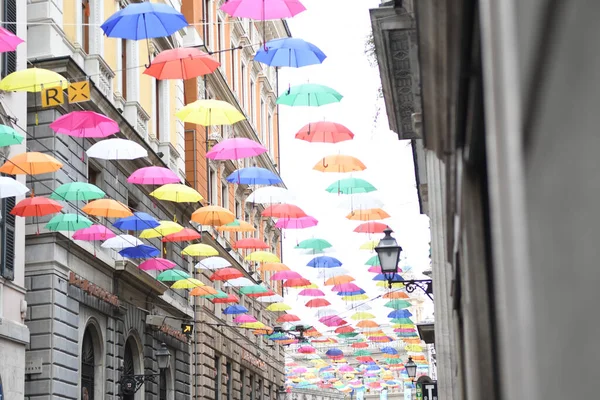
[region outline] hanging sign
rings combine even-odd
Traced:
[[[45,107],[50,107],[57,106],[64,103],[64,95],[63,90],[61,86],[54,87],[42,88],[41,95],[42,107],[47,108]]]
[[[90,100],[90,85],[88,81],[82,81],[80,82],[75,82],[70,84],[68,89],[68,93],[69,103],[72,104],[86,101]]]
[[[191,336],[193,332],[193,329],[194,325],[190,323],[184,323],[181,325],[182,333],[185,334],[187,336]]]

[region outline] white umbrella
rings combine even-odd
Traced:
[[[129,235],[118,235],[105,241],[101,245],[102,248],[107,248],[117,250],[122,250],[126,248],[138,246],[143,244],[143,242],[137,238],[133,236]]]
[[[339,314],[339,311],[333,308],[321,308],[323,309],[319,309],[315,314],[317,317],[321,317],[331,315],[335,315]]]
[[[226,281],[223,286],[226,287],[237,287],[252,286],[257,284],[255,283],[248,278],[244,277],[239,277],[241,278],[237,278]]]
[[[251,203],[268,204],[286,203],[290,202],[294,200],[294,196],[287,190],[289,189],[273,186],[265,186],[257,189],[247,197],[246,201]]]
[[[256,299],[258,302],[269,303],[280,302],[284,300],[282,296],[278,295],[274,295],[270,296],[263,296],[259,297]]]
[[[348,311],[349,310],[364,311],[370,310],[373,308],[368,304],[366,304],[362,303],[364,304],[353,305],[351,304],[347,306]]]
[[[196,269],[217,269],[221,268],[230,267],[231,263],[224,258],[215,256],[216,257],[209,257],[197,263],[195,266]]]
[[[86,152],[88,157],[97,158],[108,160],[130,160],[149,156],[147,152],[142,146],[135,142],[130,140],[116,138],[114,139],[106,139],[98,142],[91,146]]]
[[[29,190],[25,185],[19,182],[12,178],[8,177],[0,177],[0,198],[14,197],[19,196],[25,195]]]
[[[381,199],[370,193],[361,193],[359,194],[355,194],[344,196],[338,205],[339,208],[355,210],[363,210],[375,208],[380,208],[385,204]]]
[[[334,268],[328,268],[318,269],[318,277],[321,278],[329,278],[333,277],[350,273],[351,272],[347,269],[342,267],[338,267]]]

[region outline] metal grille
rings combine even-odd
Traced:
[[[4,0],[3,3],[2,14],[3,12],[3,18],[6,23],[4,24],[4,28],[13,33],[16,34],[17,30],[17,0]],[[16,52],[7,52],[2,55],[2,78],[9,74],[16,71],[17,62],[16,57]]]

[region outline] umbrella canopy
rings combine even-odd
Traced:
[[[319,251],[332,247],[331,243],[324,239],[314,238],[310,238],[312,239],[307,239],[300,242],[295,248],[302,249],[309,249]]]
[[[218,256],[219,252],[213,247],[209,245],[205,244],[193,244],[189,245],[182,250],[182,255],[185,255],[195,257],[201,257]]]
[[[191,216],[191,220],[201,225],[218,226],[224,225],[233,222],[235,219],[235,215],[229,210],[222,207],[216,206],[205,206],[195,211]]]
[[[120,129],[117,122],[101,114],[91,111],[73,111],[58,118],[50,124],[50,128],[57,133],[63,134],[76,137],[95,138],[103,138],[114,134],[120,131]]]
[[[171,269],[164,271],[159,274],[156,279],[160,281],[167,282],[173,282],[185,279],[187,279],[191,278],[189,274],[182,270]]]
[[[223,287],[237,287],[252,286],[256,284],[251,280],[245,277],[242,277],[238,278],[232,279],[224,283]]]
[[[93,184],[82,182],[72,182],[63,184],[54,190],[54,191],[50,196],[51,199],[67,201],[87,201],[99,199],[105,197],[105,192]]]
[[[277,323],[290,322],[295,322],[300,321],[300,318],[297,316],[293,314],[284,314],[280,316],[279,316],[276,321]]]
[[[89,227],[77,230],[73,235],[73,240],[90,241],[97,241],[101,240],[103,241],[115,237],[116,235],[106,227],[102,225],[93,225]]]
[[[295,138],[298,139],[310,142],[321,143],[336,143],[353,139],[354,135],[348,128],[341,124],[332,122],[322,121],[307,124],[296,133]]]
[[[302,278],[292,278],[294,279],[290,279],[286,280],[283,284],[283,287],[294,288],[305,287],[311,285],[311,283],[309,280]]]
[[[85,153],[91,158],[95,158],[107,160],[129,160],[148,157],[147,151],[139,144],[131,140],[116,138],[111,139],[106,139],[93,144]],[[143,5],[147,3],[139,3]]]
[[[227,139],[213,146],[211,150],[206,153],[206,157],[215,160],[235,160],[257,156],[266,152],[268,150],[258,142],[245,138],[230,138],[232,139]]]
[[[144,3],[133,3],[113,14],[101,25],[101,28],[108,37],[136,40],[151,38],[156,38],[169,36],[183,28],[189,25],[183,15],[170,5],[159,3],[142,2]]]
[[[255,238],[245,238],[247,239],[243,239],[236,241],[232,246],[236,249],[269,249],[270,247],[263,241],[259,239]]]
[[[316,350],[314,347],[310,346],[302,346],[297,349],[297,350],[298,353],[303,354],[312,354],[316,352]]]
[[[384,231],[390,227],[386,224],[378,222],[370,221],[369,222],[363,223],[357,226],[354,230],[354,232],[361,233],[383,233]]]
[[[250,185],[275,185],[283,182],[281,178],[276,174],[265,168],[253,167],[249,167],[236,170],[225,179],[229,182],[232,183]]]
[[[201,201],[203,198],[196,190],[186,185],[180,184],[170,184],[165,184],[149,194],[159,200],[176,202],[179,203],[188,202],[192,203]]]
[[[262,262],[279,262],[281,261],[278,256],[269,252],[263,251],[256,251],[245,257],[246,262],[247,261]]]
[[[214,296],[219,294],[219,291],[209,286],[197,286],[191,290],[189,294],[193,296],[198,296],[203,297]]]
[[[247,202],[258,204],[267,204],[288,203],[294,200],[294,196],[287,190],[289,189],[273,186],[266,186],[255,189],[246,199],[246,203]]]
[[[289,270],[285,270],[287,271],[281,271],[277,272],[270,277],[270,280],[284,280],[302,278],[302,276],[297,272]]]
[[[63,164],[50,155],[37,152],[25,152],[9,158],[0,168],[0,172],[9,175],[21,175],[25,174],[30,175],[35,175],[54,172],[62,168]]]
[[[332,287],[332,291],[335,292],[352,292],[359,291],[362,289],[353,283],[344,283],[342,284],[337,284]]]
[[[235,219],[234,221],[224,225],[217,226],[216,230],[223,232],[253,232],[257,229],[252,225],[244,221]]]
[[[292,307],[284,303],[273,303],[266,307],[266,311],[280,312],[290,310]]]
[[[353,211],[346,216],[347,219],[352,220],[368,221],[375,220],[380,220],[385,219],[391,216],[384,210],[380,208],[373,208],[375,209],[355,210]]]
[[[348,275],[339,275],[330,278],[325,281],[325,286],[338,285],[348,283],[355,281],[356,280],[352,277]]]
[[[304,305],[309,308],[314,308],[325,307],[331,305],[331,303],[327,300],[323,298],[319,298],[315,299],[311,299]]]
[[[121,218],[126,217],[133,216],[133,214],[127,206],[115,200],[109,199],[99,199],[90,202],[82,208],[82,211],[89,215],[107,218]]]
[[[224,268],[218,270],[209,277],[210,280],[215,281],[223,281],[230,280],[243,277],[244,275],[242,272],[235,268]]]
[[[51,199],[43,197],[29,197],[18,202],[13,208],[10,213],[13,215],[23,217],[39,217],[56,213],[62,211],[63,205]]]
[[[24,40],[17,36],[12,32],[4,28],[0,28],[0,52],[10,52],[15,51],[18,45],[24,42]]]
[[[262,47],[258,50],[254,57],[254,60],[273,67],[294,67],[296,68],[316,64],[320,64],[325,60],[326,56],[318,47],[313,44],[298,38],[281,38],[269,41]]]
[[[290,268],[284,264],[279,262],[272,262],[261,265],[259,268],[261,272],[268,272],[266,271],[272,272],[276,272],[280,271],[289,270]]]
[[[240,293],[245,295],[252,294],[256,294],[268,292],[268,289],[261,285],[252,285],[248,286],[244,286],[240,288]]]
[[[60,87],[63,89],[68,89],[69,83],[67,79],[61,75],[53,71],[34,67],[13,72],[0,81],[0,90],[10,92],[16,91],[19,92],[41,92],[44,88],[55,87]]]
[[[351,319],[360,321],[361,320],[374,319],[377,317],[376,316],[370,313],[366,312],[356,312],[350,317]]]
[[[323,296],[325,295],[324,292],[319,289],[311,288],[306,288],[308,289],[304,289],[298,293],[298,295],[303,296],[309,296],[314,297]]]
[[[233,17],[248,18],[258,20],[270,20],[275,19],[290,18],[307,9],[297,0],[230,0],[221,6],[221,10]]]
[[[184,279],[176,281],[175,283],[171,285],[171,289],[193,289],[199,287],[204,287],[205,285],[203,282],[197,279],[193,278],[187,278],[189,279]]]
[[[153,258],[145,261],[139,264],[138,268],[145,271],[154,270],[164,271],[175,267],[177,265],[174,262],[163,258]]]
[[[385,307],[391,308],[397,310],[408,308],[412,306],[412,305],[409,301],[398,299],[394,299],[384,304],[384,308]]]
[[[227,294],[224,296],[220,296],[212,298],[211,301],[212,303],[217,304],[237,303],[240,301],[238,297],[233,294],[229,294],[228,296]]]
[[[209,257],[201,261],[196,264],[195,268],[200,269],[217,269],[221,268],[230,267],[231,263],[225,259],[217,256],[218,257]]]
[[[291,106],[306,106],[317,107],[332,103],[336,103],[340,101],[343,96],[333,89],[324,85],[314,84],[304,84],[290,87],[285,93],[278,97],[276,103],[279,104]]]
[[[168,168],[155,166],[150,166],[141,168],[132,173],[127,179],[128,183],[148,185],[162,185],[176,183],[180,183],[181,179],[172,171]]]
[[[261,215],[264,217],[283,218],[295,218],[306,217],[307,215],[300,207],[290,204],[277,204],[268,207],[262,211]]]
[[[182,226],[175,222],[166,220],[164,221],[160,221],[159,225],[155,227],[151,228],[145,230],[140,233],[139,237],[147,239],[156,238],[169,235],[180,231],[184,229]]]
[[[270,303],[279,302],[283,301],[283,297],[279,295],[275,294],[276,295],[263,296],[256,299],[256,301],[266,303]]]
[[[347,194],[366,193],[371,192],[377,190],[372,184],[363,179],[357,178],[347,178],[336,181],[332,184],[325,190],[330,193]]]
[[[46,229],[53,231],[76,231],[80,229],[87,228],[93,225],[91,221],[85,217],[78,214],[59,214],[53,217],[46,225]]]
[[[215,71],[221,65],[218,61],[208,54],[196,48],[176,48],[161,51],[152,61],[151,65],[145,69],[144,74],[148,75],[160,80],[169,79],[179,79],[186,80],[209,74]]]
[[[118,235],[109,239],[102,243],[101,247],[110,249],[119,250],[130,247],[135,247],[144,243],[134,236],[128,235]]]
[[[22,196],[26,194],[29,190],[29,188],[20,182],[19,182],[13,178],[7,177],[0,177],[0,198],[15,197]]]
[[[342,262],[336,258],[327,256],[320,256],[314,258],[307,263],[307,266],[315,268],[333,268],[342,266]]]
[[[4,125],[0,125],[0,147],[3,147],[22,143],[24,139],[24,135],[21,134],[11,127]]]
[[[201,99],[187,105],[176,113],[177,118],[185,122],[198,124],[203,126],[224,125],[231,125],[247,118],[233,105],[224,101],[208,99]]]
[[[280,219],[276,222],[275,227],[282,229],[303,229],[313,227],[318,224],[318,220],[311,216],[304,216],[306,217],[294,218],[289,218]]]
[[[358,194],[354,194],[342,197],[340,201],[337,206],[340,208],[353,210],[358,209],[363,209],[380,208],[385,204],[380,198],[376,197],[374,193],[360,193]]]
[[[245,307],[241,305],[232,305],[225,308],[222,312],[227,315],[231,315],[247,313],[249,310]]]
[[[156,248],[148,245],[143,244],[132,247],[128,247],[121,250],[119,252],[120,255],[127,258],[139,259],[155,257],[160,255],[160,251]]]
[[[191,241],[196,240],[201,238],[201,234],[195,230],[190,228],[185,228],[177,232],[173,233],[167,235],[162,238],[162,242],[176,242]]]
[[[239,315],[232,321],[235,323],[248,323],[257,322],[256,318],[254,316],[246,314],[241,314],[243,315]]]
[[[151,229],[160,226],[160,224],[155,218],[148,214],[143,212],[134,212],[132,216],[127,217],[116,220],[113,224],[113,226],[124,231],[128,231],[130,230],[135,231]]]
[[[366,166],[357,158],[352,156],[344,155],[331,155],[325,157],[318,162],[312,169],[322,172],[346,173],[365,170]]]

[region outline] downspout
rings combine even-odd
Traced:
[[[192,133],[193,131],[193,173],[194,177],[193,182],[195,191],[196,190],[198,190],[197,179],[197,147],[196,143],[197,137],[196,133],[197,133],[196,129],[193,129],[189,130],[185,130],[185,133]]]
[[[281,177],[281,165],[280,158],[281,160],[280,149],[280,119],[279,104],[276,103],[277,123],[277,171]],[[279,68],[275,66],[276,82],[276,96],[279,96]],[[280,236],[280,259],[283,260],[283,233]],[[281,289],[281,296],[284,297],[284,291],[282,286]]]

